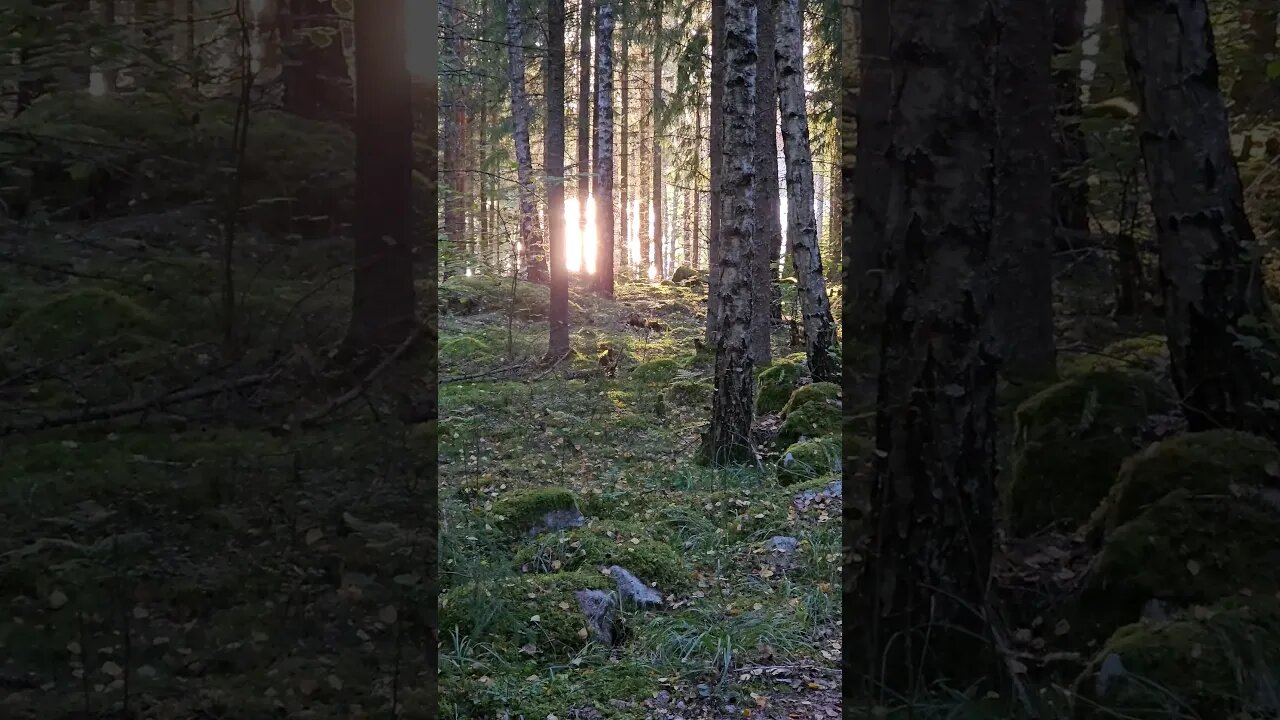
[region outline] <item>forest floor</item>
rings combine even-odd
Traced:
[[[440,487],[442,511],[441,717],[548,719],[834,718],[840,716],[840,498],[818,495],[839,476],[818,477],[806,485],[780,486],[769,453],[755,469],[714,469],[695,463],[700,431],[708,421],[712,356],[694,351],[703,330],[706,291],[670,284],[620,284],[614,301],[602,300],[577,287],[571,294],[572,355],[552,370],[537,364],[546,349],[545,290],[483,278],[454,278],[441,291]],[[665,601],[657,609],[624,609],[625,641],[611,649],[591,640],[573,594],[617,562],[656,586]],[[538,488],[565,488],[575,495],[587,526],[530,538],[507,535],[496,526],[495,502]],[[794,551],[770,551],[765,543],[777,535],[799,540]],[[608,373],[598,360],[611,348],[617,369]],[[795,353],[778,342],[775,356]],[[636,326],[656,319],[658,328]]]
[[[241,353],[233,363],[223,360],[217,227],[198,207],[101,222],[0,226],[0,611],[0,716],[7,718],[311,718],[432,717],[425,566],[433,535],[424,519],[435,457],[431,426],[402,423],[394,414],[399,392],[426,377],[428,354],[416,346],[376,379],[325,362],[342,337],[350,298],[350,240],[279,241],[251,231],[242,236],[236,264]],[[112,418],[91,423],[87,411],[106,408]]]

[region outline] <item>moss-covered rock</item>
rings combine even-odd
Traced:
[[[834,435],[838,437],[841,431],[841,409],[832,403],[822,401],[805,404],[790,412],[780,427],[776,442],[778,447],[788,447],[799,441],[801,437],[816,438],[827,435]]]
[[[441,594],[439,602],[440,631],[444,636],[456,629],[463,636],[491,643],[509,652],[527,643],[533,643],[544,652],[572,652],[587,643],[586,620],[579,611],[574,592],[585,589],[608,590],[613,587],[613,580],[596,572],[583,571],[551,574],[529,574],[461,585]]]
[[[1148,335],[1121,340],[1110,344],[1097,353],[1091,353],[1070,357],[1064,357],[1060,363],[1061,374],[1066,378],[1104,370],[1129,370],[1145,372],[1159,379],[1167,379],[1169,368],[1169,358],[1167,340],[1163,335]]]
[[[1115,485],[1090,519],[1087,530],[1090,540],[1097,542],[1113,529],[1137,516],[1141,510],[1174,490],[1186,489],[1195,494],[1228,495],[1234,488],[1280,488],[1280,451],[1268,440],[1246,433],[1230,430],[1214,430],[1180,435],[1157,442],[1124,461]]]
[[[675,269],[671,277],[671,281],[674,283],[681,283],[697,277],[697,272],[688,266],[682,265]]]
[[[1280,679],[1280,605],[1273,599],[1250,601],[1235,599],[1183,613],[1168,621],[1130,624],[1116,631],[1076,681],[1076,719],[1087,720],[1121,717],[1148,720],[1190,720],[1194,718],[1235,718],[1270,717],[1277,708],[1276,686]]]
[[[1075,528],[1084,523],[1111,489],[1123,460],[1137,450],[1141,426],[1151,414],[1167,411],[1172,403],[1149,376],[1125,371],[1101,371],[1070,378],[1041,391],[1021,404],[1016,411],[1012,477],[1006,488],[1006,509],[1014,535],[1025,535],[1054,524],[1065,523]]]
[[[691,407],[703,406],[710,402],[715,389],[709,382],[693,380],[676,380],[669,385],[665,394],[667,401],[676,406]]]
[[[513,534],[527,534],[542,525],[548,513],[563,513],[567,515],[579,513],[576,497],[570,490],[559,487],[550,487],[519,492],[501,497],[493,503],[492,511],[497,520],[498,526]]]
[[[781,412],[798,386],[805,373],[804,366],[797,363],[778,361],[763,369],[758,376],[758,391],[755,411],[759,414]]]
[[[546,572],[584,570],[595,571],[611,565],[621,565],[647,583],[654,583],[660,592],[669,592],[688,584],[691,575],[671,545],[654,539],[652,530],[638,524],[623,522],[596,522],[588,527],[576,529],[528,542],[516,551],[515,560],[528,572]]]
[[[630,377],[641,382],[650,383],[664,383],[673,379],[680,369],[680,364],[673,358],[661,358],[640,363],[632,370]]]
[[[791,485],[818,477],[840,472],[842,465],[842,443],[838,436],[825,436],[795,443],[786,448],[777,464],[777,474],[779,482],[784,485]]]
[[[548,317],[549,301],[549,287],[517,280],[513,289],[511,280],[492,276],[468,276],[455,275],[439,285],[439,307],[441,313],[465,315],[493,312],[506,312],[511,309],[515,317],[528,320],[540,320]]]
[[[841,388],[834,383],[826,382],[805,384],[794,390],[790,398],[782,411],[784,417],[789,413],[801,406],[813,402],[825,402],[839,399],[841,395]]]
[[[43,362],[92,354],[100,357],[135,350],[145,346],[161,333],[159,320],[130,297],[100,288],[84,288],[63,294],[23,312],[4,335],[8,351],[25,358],[37,358]]]

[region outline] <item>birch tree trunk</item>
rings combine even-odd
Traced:
[[[888,18],[894,31],[890,49],[893,124],[887,156],[889,253],[884,280],[883,334],[877,409],[877,456],[868,524],[871,536],[851,611],[855,673],[872,681],[880,696],[913,697],[928,684],[942,680],[962,684],[990,674],[986,621],[980,612],[986,605],[994,532],[996,355],[991,331],[994,157],[997,147],[992,44],[974,42],[974,38],[1003,38],[988,0],[895,0]],[[864,28],[868,34],[884,30],[882,26]]]
[[[1258,350],[1250,349],[1247,339],[1261,341],[1261,324],[1270,322],[1253,228],[1244,212],[1242,187],[1230,145],[1228,118],[1219,88],[1218,68],[1207,6],[1204,0],[1190,0],[1173,5],[1152,0],[1130,0],[1126,5],[1123,29],[1128,70],[1140,107],[1141,144],[1157,233],[1160,271],[1172,374],[1191,431],[1223,427],[1247,430],[1280,440],[1280,422],[1275,411],[1275,392]]]
[[[695,175],[693,182],[693,187],[691,192],[692,214],[692,249],[691,268],[696,271],[700,269],[701,261],[701,198],[698,179]],[[703,129],[702,120],[702,104],[700,100],[695,104],[695,118],[697,158],[695,160],[695,166],[701,167],[701,153]]]
[[[836,381],[839,369],[834,357],[835,330],[826,290],[817,236],[817,225],[814,208],[814,181],[807,115],[805,104],[803,40],[800,0],[778,0],[777,50],[778,90],[786,170],[788,206],[787,232],[796,278],[806,337],[806,346],[811,375],[815,381]]]
[[[716,335],[720,326],[720,293],[718,287],[719,279],[721,207],[723,164],[723,118],[725,63],[725,0],[711,0],[712,14],[712,50],[710,80],[709,134],[710,174],[708,212],[708,299],[706,343],[710,348],[716,346]]]
[[[652,169],[652,182],[653,242],[655,273],[655,279],[660,280],[665,279],[663,216],[663,190],[662,159],[660,141],[662,102],[661,46],[662,16],[662,0],[655,0],[654,9],[654,28],[652,70]]]
[[[754,273],[755,155],[752,149],[757,137],[755,76],[757,63],[755,0],[723,0],[723,112],[722,145],[712,144],[712,151],[721,155],[723,172],[720,214],[721,222],[719,246],[712,272],[717,278],[715,286],[721,308],[716,336],[715,385],[710,429],[702,449],[702,456],[714,464],[737,464],[757,462],[751,437],[755,384],[748,344],[752,311],[751,287]]]
[[[757,39],[760,50],[757,65],[756,151],[757,191],[756,263],[753,284],[753,307],[751,337],[752,363],[763,365],[771,362],[771,309],[777,277],[778,248],[782,241],[777,154],[778,107],[774,101],[778,88],[776,58],[771,50],[777,46],[776,24],[778,0],[758,0],[757,19]]]
[[[614,293],[614,260],[613,149],[613,64],[612,49],[614,25],[613,11],[609,0],[601,0],[597,9],[595,50],[596,54],[595,81],[595,152],[596,160],[593,192],[596,210],[595,219],[597,233],[596,290],[611,299]]]
[[[568,271],[565,261],[566,251],[564,213],[565,99],[565,0],[546,0],[548,42],[545,84],[547,110],[544,143],[550,272],[549,324],[549,343],[546,362],[551,363],[559,360],[570,352],[568,302]],[[579,188],[584,184],[580,178]],[[585,215],[585,204],[581,207]]]
[[[530,139],[531,107],[526,96],[522,29],[519,0],[507,0],[507,17],[506,22],[514,141],[517,167],[518,196],[520,220],[520,238],[524,266],[529,282],[546,283],[548,279],[547,259],[535,204]],[[549,224],[556,225],[556,218],[549,217]]]

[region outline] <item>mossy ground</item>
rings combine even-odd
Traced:
[[[645,700],[663,691],[695,704],[757,695],[766,707],[809,699],[838,708],[834,693],[839,656],[840,517],[833,507],[794,508],[790,489],[779,486],[773,469],[715,469],[695,464],[698,434],[708,417],[713,358],[694,355],[694,339],[702,337],[700,290],[678,286],[621,284],[614,304],[574,288],[570,297],[584,312],[571,333],[575,357],[550,373],[538,369],[441,387],[441,495],[444,507],[441,567],[446,588],[493,588],[528,582],[613,583],[600,569],[616,562],[657,587],[666,600],[662,609],[625,609],[626,641],[611,652],[579,636],[585,625],[573,596],[542,602],[525,594],[506,604],[473,596],[465,612],[490,617],[485,628],[469,620],[441,629],[441,685],[446,717],[486,717],[508,711],[530,717],[563,717],[646,718]],[[546,324],[516,319],[509,332],[503,312],[443,315],[441,343],[486,353],[457,363],[442,355],[442,375],[449,377],[540,356],[546,344]],[[525,540],[505,537],[493,525],[493,514],[507,498],[536,487],[571,489],[589,525]],[[749,669],[759,664],[805,667],[819,689],[779,690]],[[781,533],[802,540],[789,567],[781,570],[761,549],[765,540]],[[662,319],[667,331],[640,330],[624,324],[631,313]],[[612,378],[598,363],[602,348],[611,348],[618,363]],[[561,641],[537,635],[550,622],[565,631]]]

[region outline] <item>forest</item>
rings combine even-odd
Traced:
[[[839,8],[835,3],[759,2],[446,0],[441,3],[440,136],[440,718],[834,718],[840,715],[840,347],[837,341],[841,223],[837,136]]]
[[[1277,487],[1280,472],[1275,250],[1280,221],[1280,69],[1276,3],[1247,0],[1056,0],[1052,2],[895,0],[843,6],[841,117],[844,281],[843,449],[848,488],[844,506],[846,714],[856,717],[991,718],[1257,718],[1275,715],[1280,664]]]
[[[0,414],[0,718],[435,718],[435,571],[435,193],[437,89],[433,16],[422,3],[312,0],[6,0],[0,8]]]

